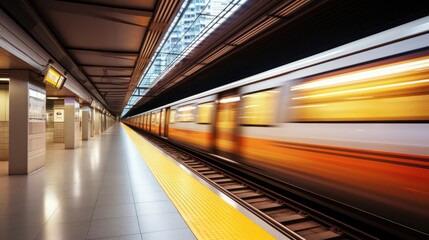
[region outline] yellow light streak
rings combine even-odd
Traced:
[[[373,90],[389,88],[398,87],[408,85],[424,83],[428,83],[429,79],[425,79],[423,80],[419,80],[408,82],[396,83],[383,85],[370,87],[355,89],[346,90],[333,92],[319,94],[307,95],[309,96],[295,97],[291,99],[293,100],[303,99],[310,98],[315,98],[328,96],[344,94],[360,92],[368,91]]]
[[[317,88],[335,85],[354,82],[357,81],[362,81],[366,79],[377,78],[384,77],[404,72],[411,71],[422,70],[429,67],[429,59],[419,60],[390,66],[380,67],[374,69],[352,73],[342,75],[338,76],[325,78],[312,82],[298,85],[291,88],[291,91],[306,89]]]

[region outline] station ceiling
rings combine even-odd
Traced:
[[[148,90],[140,101],[127,115],[132,115],[145,110],[258,73],[381,31],[429,14],[429,1],[415,1],[411,0],[406,2],[357,0],[340,1],[334,0],[322,0],[318,1],[304,0],[248,0],[241,9],[216,30],[168,73]],[[120,115],[138,82],[149,61],[184,0],[27,0],[2,0],[0,6],[63,66],[72,75],[115,115]]]

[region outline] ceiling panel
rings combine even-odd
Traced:
[[[111,77],[122,76],[127,76],[131,77],[131,76],[133,69],[134,68],[127,68],[119,69],[121,68],[114,69],[116,68],[102,67],[89,67],[86,66],[82,67],[83,70],[89,77],[94,76],[107,76]]]
[[[134,67],[138,54],[131,53],[127,53],[103,52],[93,51],[71,50],[70,52],[73,58],[77,61],[79,65],[97,65],[115,67]]]
[[[91,80],[94,84],[99,83],[105,81],[109,81],[107,80],[113,81],[117,83],[129,83],[130,79],[129,77],[115,77],[109,76],[108,78],[103,76],[98,76],[100,77],[90,77]]]
[[[118,4],[116,7],[107,7],[103,5],[85,4],[85,2],[35,0],[35,6],[42,15],[45,21],[56,34],[63,44],[65,48],[103,49],[104,50],[127,51],[139,51],[143,36],[151,18],[152,14],[151,12],[144,10],[124,8]],[[143,6],[137,5],[133,7],[143,9]]]
[[[116,7],[120,7],[136,9],[153,9],[155,6],[156,1],[154,0],[119,0],[121,1],[115,0],[86,0],[76,1],[76,0],[72,2],[76,2],[91,3],[93,4],[109,6]]]
[[[139,59],[142,51],[151,55],[155,49],[156,45],[146,46],[145,42],[149,32],[154,30],[159,36],[169,27],[165,23],[171,21],[183,0],[168,0],[162,1],[154,0],[47,0],[16,0],[16,2],[8,1],[3,4],[10,11],[11,15],[18,16],[17,20],[52,54],[55,60],[59,62],[85,86],[94,96],[105,101],[112,112],[119,115],[123,107],[118,103],[118,95],[112,95],[112,99],[109,99],[109,87],[116,92],[120,87],[124,99],[130,84],[131,77],[135,74],[134,70],[137,61],[144,61],[147,57]],[[165,16],[161,26],[158,20],[159,16]],[[160,42],[160,38],[151,38],[154,43]],[[136,74],[135,78],[140,78]],[[153,28],[154,23],[157,27]],[[112,105],[108,104],[116,102]]]
[[[2,48],[0,48],[0,69],[32,69],[32,67],[17,57]]]

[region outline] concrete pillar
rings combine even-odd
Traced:
[[[94,124],[95,126],[95,134],[99,134],[100,132],[100,114],[99,110],[95,110]]]
[[[65,148],[68,149],[73,149],[77,147],[79,142],[79,104],[76,100],[75,98],[65,98],[64,101],[65,105],[64,106],[64,138]]]
[[[103,113],[103,131],[104,133],[107,129],[106,125],[107,127],[106,123],[107,119],[106,117],[106,113]]]
[[[9,159],[9,85],[7,84],[0,84],[0,161],[8,161]]]
[[[45,165],[46,139],[46,128],[45,124],[46,106],[46,92],[45,87],[35,82],[31,82],[31,72],[23,70],[10,70],[9,94],[10,98],[9,105],[9,139],[10,143],[9,148],[9,174],[13,175],[28,174],[44,166]]]
[[[54,100],[53,121],[54,128],[53,131],[53,142],[56,143],[64,143],[64,131],[65,133],[64,126],[64,99],[56,99]]]
[[[90,123],[91,121],[90,130],[90,136],[93,137],[94,137],[95,133],[95,123],[94,125],[95,120],[94,122],[95,116],[95,110],[94,108],[90,108]]]
[[[91,123],[90,120],[90,110],[89,106],[84,106],[82,109],[82,140],[88,140],[90,136]]]
[[[100,129],[101,133],[103,133],[105,129],[104,128],[104,113],[100,111]]]

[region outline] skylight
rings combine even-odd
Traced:
[[[152,86],[166,74],[178,63],[219,26],[248,0],[185,0],[182,6],[152,58],[122,113],[122,117],[137,103],[151,86]]]

